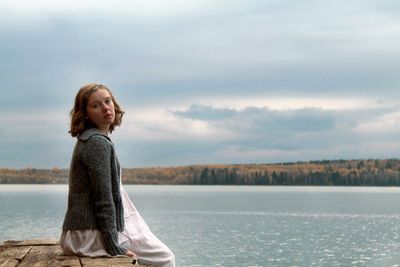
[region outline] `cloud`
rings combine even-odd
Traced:
[[[42,166],[58,160],[61,165],[67,165],[68,157],[63,151],[69,151],[72,141],[65,141],[69,111],[78,88],[89,82],[99,82],[109,86],[127,112],[124,123],[115,136],[126,162],[145,165],[214,162],[276,160],[362,156],[381,157],[394,155],[392,147],[397,147],[399,90],[400,44],[400,17],[397,12],[399,5],[398,1],[297,1],[188,0],[183,2],[154,0],[142,1],[54,1],[44,0],[36,1],[19,0],[0,2],[0,97],[3,103],[0,107],[2,127],[0,131],[2,153],[11,159],[0,164],[19,166],[30,165],[31,160]],[[43,161],[36,160],[35,152],[43,156]],[[58,142],[62,144],[57,151],[52,149]]]
[[[83,2],[75,0],[68,1],[64,0],[57,1],[45,0],[41,0],[34,3],[28,0],[16,0],[18,1],[6,2],[2,2],[1,4],[4,15],[10,14],[24,16],[30,19],[35,18],[40,15],[49,16],[56,14],[66,15],[67,14],[71,15],[75,14],[83,15],[90,11],[94,15],[115,15],[151,17],[155,17],[172,16],[188,12],[194,12],[194,11],[212,3],[212,1],[197,1],[189,0],[184,2],[173,0],[164,1],[160,0],[135,1],[129,1],[117,0],[112,3],[104,0],[91,0]]]
[[[295,150],[300,149],[323,148],[328,150],[337,145],[350,145],[371,139],[375,140],[399,133],[400,128],[393,125],[398,125],[399,119],[398,112],[391,108],[383,108],[355,110],[325,110],[318,108],[311,108],[276,110],[265,108],[248,107],[241,110],[216,108],[207,106],[192,105],[188,110],[173,112],[174,115],[188,119],[206,121],[211,129],[227,132],[234,136],[231,143],[236,147],[255,150],[265,149],[282,150]],[[392,128],[387,128],[388,124],[392,125]],[[359,136],[362,131],[363,135]],[[375,129],[370,131],[367,129]]]
[[[156,142],[165,141],[185,141],[198,140],[211,141],[224,140],[231,137],[232,133],[219,129],[213,128],[210,123],[206,121],[180,117],[176,116],[167,109],[151,108],[146,110],[136,109],[128,109],[127,113],[120,131],[120,137],[126,141],[136,139],[144,141],[152,141]]]
[[[26,18],[23,14],[6,16],[9,21],[1,24],[0,31],[5,39],[0,45],[3,60],[0,64],[4,93],[0,92],[2,98],[18,103],[17,98],[13,92],[22,88],[27,97],[36,101],[42,91],[45,95],[76,90],[79,86],[90,81],[101,81],[121,89],[124,97],[135,103],[150,103],[156,98],[170,100],[213,95],[222,97],[255,95],[323,97],[336,95],[358,97],[365,94],[376,97],[382,92],[392,96],[398,95],[398,70],[400,59],[397,50],[399,43],[399,18],[389,13],[389,8],[375,9],[377,5],[367,1],[363,8],[358,4],[334,5],[326,2],[292,3],[277,1],[258,1],[248,2],[238,1],[215,3],[211,1],[189,1],[178,5],[176,1],[151,1],[145,4],[141,1],[121,2],[111,5],[105,1],[83,3],[62,1],[58,3],[43,1],[33,8],[27,1],[22,1],[27,5],[1,4],[15,11],[28,12],[43,10],[39,18]],[[150,18],[124,12],[152,13],[151,10],[161,10],[171,14],[167,17],[155,14]],[[87,10],[92,10],[91,15],[87,16]],[[85,10],[81,14],[75,10]],[[385,5],[391,6],[389,1]]]
[[[220,106],[195,104],[174,109],[172,105],[167,107],[127,108],[123,123],[111,137],[115,142],[120,159],[124,167],[147,166],[164,166],[209,163],[253,163],[341,158],[392,157],[396,156],[397,138],[400,132],[400,115],[395,105],[396,101],[383,101],[369,108],[365,107],[354,109],[325,109],[318,107],[301,107],[276,109],[260,106],[222,107],[227,103],[220,103]],[[2,166],[17,167],[35,166],[40,167],[67,167],[75,140],[67,134],[69,121],[67,112],[59,110],[46,111],[44,108],[27,114],[23,112],[4,114],[0,121],[2,125],[9,125],[0,131],[0,143],[3,155]]]
[[[57,110],[36,110],[29,113],[13,111],[11,112],[3,112],[0,120],[0,124],[4,126],[0,131],[0,155],[2,155],[0,163],[0,167],[16,167],[21,168],[29,166],[44,168],[52,167],[56,166],[63,167],[69,166],[69,161],[72,151],[73,143],[73,139],[68,136],[68,116],[65,112]]]

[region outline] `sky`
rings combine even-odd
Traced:
[[[85,84],[95,82],[109,86],[125,113],[122,124],[110,136],[115,144],[121,165],[125,168],[209,164],[267,163],[339,159],[398,158],[400,153],[400,48],[400,2],[396,0],[367,1],[286,0],[89,0],[85,1],[67,0],[0,0],[0,168],[68,168],[76,139],[69,135],[69,114],[77,91]]]

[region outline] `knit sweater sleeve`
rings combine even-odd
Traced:
[[[104,138],[100,136],[92,136],[87,142],[84,156],[89,172],[90,186],[93,194],[96,222],[98,229],[102,234],[107,252],[111,255],[124,255],[127,250],[118,244],[118,232],[116,224],[116,212],[113,199],[112,190],[112,174],[111,167],[112,145]]]

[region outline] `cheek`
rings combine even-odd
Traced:
[[[92,110],[88,109],[87,112],[87,116],[90,120],[94,121],[92,120],[96,118],[96,112]]]

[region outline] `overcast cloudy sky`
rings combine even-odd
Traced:
[[[400,153],[400,0],[367,1],[285,0],[124,0],[108,1],[0,0],[0,167],[23,168],[29,166],[39,168],[68,167],[75,139],[68,135],[69,114],[76,93],[83,84],[97,81],[110,87],[126,112],[122,126],[111,135],[123,167],[164,166],[216,163],[249,163],[303,161],[325,159],[398,158]]]

